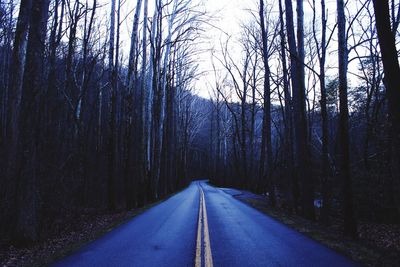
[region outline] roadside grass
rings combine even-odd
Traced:
[[[350,258],[354,261],[362,265],[379,267],[384,266],[400,266],[400,251],[389,249],[383,249],[378,247],[374,244],[366,240],[361,239],[355,240],[344,237],[337,229],[332,229],[335,227],[328,227],[305,219],[297,215],[289,214],[285,211],[273,208],[268,204],[266,199],[256,198],[251,198],[245,195],[240,194],[236,194],[232,196],[265,214],[266,214],[278,221],[297,231],[338,252]]]

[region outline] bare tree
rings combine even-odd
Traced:
[[[269,48],[267,32],[265,24],[265,16],[264,1],[260,0],[259,7],[259,15],[261,31],[262,43],[262,53],[264,68],[264,85],[263,102],[264,108],[263,118],[262,137],[261,151],[260,166],[260,176],[266,177],[272,206],[275,206],[275,185],[273,181],[273,154],[272,147],[271,124],[271,92],[270,79],[269,54]],[[267,159],[266,162],[266,171],[264,160],[265,154]]]
[[[346,19],[344,11],[344,0],[337,0],[337,10],[338,32],[338,45],[339,51],[338,55],[339,69],[339,88],[340,110],[339,135],[341,145],[340,154],[340,174],[342,181],[343,193],[344,233],[347,235],[354,237],[357,235],[357,228],[353,210],[352,183],[350,170],[349,147],[349,125],[348,121],[349,117],[348,104],[348,94],[347,92],[348,88],[347,79],[348,59],[348,55],[346,39]]]
[[[400,164],[400,112],[397,104],[400,103],[400,93],[398,89],[398,85],[400,82],[400,70],[395,41],[393,36],[396,28],[398,27],[398,22],[393,25],[393,30],[391,30],[388,1],[386,0],[379,1],[373,0],[374,6],[376,22],[376,26],[381,50],[385,76],[384,81],[387,92],[390,133],[390,158],[391,174],[395,188],[395,192],[400,186],[400,172],[399,168]],[[400,211],[400,200],[396,194],[396,204],[399,213]],[[397,22],[399,17],[397,16]]]
[[[116,0],[111,0],[110,31],[109,43],[108,62],[108,69],[110,92],[110,115],[109,119],[108,148],[109,165],[108,166],[108,206],[110,210],[115,210],[117,207],[116,199],[115,180],[116,171],[115,173],[116,161],[116,130],[117,94],[117,69],[115,65],[115,57],[114,53],[115,45],[115,22],[116,4]]]
[[[44,63],[45,41],[49,4],[50,0],[42,0],[40,1],[35,1],[32,5],[30,20],[31,18],[26,55],[26,66],[23,81],[23,89],[21,101],[21,118],[19,124],[21,131],[21,142],[18,151],[20,152],[18,162],[17,198],[17,215],[15,227],[15,239],[21,242],[28,242],[37,240],[39,231],[39,203],[38,187],[42,177],[40,173],[41,148],[38,145],[40,138],[41,128],[40,119],[42,114],[40,114],[43,93]]]
[[[315,0],[313,0],[313,36],[316,46],[318,55],[319,67],[319,75],[320,97],[320,102],[322,125],[322,195],[323,200],[322,217],[323,223],[329,223],[330,197],[330,182],[331,176],[329,154],[329,127],[328,120],[329,120],[327,107],[326,92],[326,85],[325,70],[327,47],[327,39],[326,35],[327,29],[327,21],[325,0],[321,0],[321,38],[319,42],[315,28],[316,22],[316,7]]]
[[[23,93],[23,80],[26,61],[26,53],[30,23],[32,4],[32,0],[23,0],[21,3],[16,29],[12,59],[13,62],[10,74],[10,87],[8,101],[8,109],[6,129],[6,139],[8,143],[6,149],[7,161],[5,183],[6,193],[6,198],[9,199],[16,193],[17,187],[15,180],[18,175],[18,167],[17,163],[20,137],[21,139],[19,125],[21,109],[21,104]],[[2,216],[11,216],[15,221],[15,215],[12,214],[12,201],[8,202],[8,209]],[[5,213],[10,211],[10,214]]]

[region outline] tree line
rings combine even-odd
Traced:
[[[1,131],[0,148],[1,161],[0,224],[1,233],[20,244],[25,244],[42,238],[54,219],[61,218],[66,214],[78,214],[86,210],[107,210],[112,211],[136,208],[163,197],[185,186],[191,176],[200,171],[193,163],[201,154],[192,144],[193,137],[201,124],[202,101],[193,94],[193,82],[199,74],[198,67],[195,63],[197,52],[194,45],[198,40],[205,14],[197,2],[189,0],[138,0],[132,12],[121,12],[127,9],[128,2],[123,0],[113,0],[109,3],[83,0],[12,0],[0,2],[1,25],[0,34],[1,77],[0,88],[0,127]],[[123,23],[130,23],[130,49],[125,58],[121,35]]]
[[[210,177],[215,184],[232,185],[252,190],[266,195],[272,206],[278,206],[290,212],[327,224],[339,220],[345,234],[352,237],[357,237],[357,221],[399,222],[400,203],[398,197],[400,177],[398,172],[400,148],[399,114],[400,92],[397,81],[399,76],[398,51],[399,1],[375,1],[369,0],[328,2],[322,1],[285,0],[269,1],[259,0],[256,9],[250,11],[251,18],[242,23],[241,35],[236,38],[228,37],[220,43],[219,53],[213,53],[213,70],[216,82],[212,86],[212,105],[209,117],[210,155]],[[239,51],[233,49],[239,45]]]
[[[22,245],[42,238],[55,219],[71,214],[88,212],[128,210],[142,206],[183,188],[193,178],[208,177],[215,184],[249,189],[265,195],[273,206],[278,206],[308,219],[330,224],[333,218],[339,218],[346,236],[357,236],[357,220],[396,222],[400,221],[400,113],[399,68],[397,47],[400,6],[397,0],[367,0],[326,2],[295,0],[256,1],[257,9],[249,11],[251,19],[242,24],[240,36],[222,38],[211,50],[211,71],[203,77],[198,57],[202,50],[202,33],[212,21],[200,3],[194,0],[137,0],[131,12],[126,12],[129,3],[124,0],[113,0],[109,3],[93,0],[0,0],[0,157],[0,232]],[[210,86],[210,99],[204,99],[195,94],[200,79]],[[123,42],[123,25],[129,24],[129,45]]]

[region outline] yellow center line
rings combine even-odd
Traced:
[[[195,267],[201,267],[201,247],[202,249],[201,243],[201,239],[202,221],[202,196],[200,193],[200,204],[199,208],[198,225],[197,233],[196,250]]]
[[[205,198],[203,190],[200,185],[200,191],[199,212],[197,233],[196,248],[195,267],[202,267],[202,236],[204,239],[204,259],[205,257],[204,263],[205,267],[213,267],[213,263],[211,249],[210,240],[209,236],[208,223],[206,207]]]
[[[205,266],[208,267],[213,267],[213,263],[211,249],[209,234],[208,227],[208,223],[206,207],[205,199],[203,190],[202,189],[203,202],[203,206],[204,226],[204,233],[205,253]]]

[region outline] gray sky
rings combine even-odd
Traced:
[[[214,18],[209,21],[211,25],[205,26],[205,30],[201,44],[196,44],[201,51],[198,56],[200,71],[204,73],[197,82],[195,86],[198,94],[204,97],[209,97],[209,85],[214,84],[212,70],[210,49],[215,47],[217,56],[221,40],[226,40],[227,35],[231,36],[231,40],[232,50],[238,49],[239,45],[235,43],[240,35],[241,29],[240,24],[252,20],[249,9],[255,10],[257,7],[258,0],[197,0],[202,2],[204,9]],[[126,5],[123,9],[123,17],[127,14],[127,19],[123,22],[122,29],[122,42],[124,58],[126,60],[128,54],[130,42],[130,32],[132,28],[133,13],[132,11],[135,7],[135,1],[127,0]],[[330,45],[328,53],[327,74],[331,76],[335,76],[337,72],[337,58],[335,41],[337,33],[333,33],[333,40]],[[328,12],[328,28],[334,25],[336,18],[335,12],[336,6],[334,0],[326,0]],[[312,18],[312,11],[309,3],[311,1],[304,1],[305,17],[305,26],[309,28]],[[278,0],[268,0],[266,5],[273,5],[276,17],[277,16]],[[349,67],[352,72],[357,72],[357,61],[354,61]],[[149,0],[149,16],[152,16],[153,4],[154,1]],[[354,76],[349,75],[350,84],[356,82]],[[351,3],[350,13],[358,8],[353,6],[357,3]],[[240,60],[240,51],[232,53]],[[316,0],[317,10],[319,13],[320,5],[320,1]],[[109,4],[105,7],[108,15]],[[294,12],[297,5],[293,1]],[[328,29],[328,36],[331,31]],[[320,18],[317,18],[318,23]],[[108,1],[103,3],[109,3]],[[221,69],[221,66],[217,67]]]
[[[207,72],[211,70],[212,66],[210,63],[211,55],[210,51],[213,47],[219,49],[221,38],[226,40],[227,34],[231,35],[233,40],[238,35],[241,30],[240,27],[240,22],[249,17],[249,12],[245,10],[255,3],[255,0],[249,0],[245,1],[241,0],[198,0],[201,1],[204,8],[213,18],[210,22],[210,25],[204,25],[205,30],[202,37],[202,41],[198,48],[202,51],[198,54],[198,59],[200,70],[203,74],[200,80],[196,83],[197,93],[202,96],[208,98],[209,94],[207,86],[208,82],[212,83],[213,75],[208,75]],[[126,60],[129,52],[130,42],[130,36],[134,12],[136,1],[127,0],[122,9],[122,17],[128,18],[122,23],[121,32],[121,42],[123,54],[123,58]],[[154,0],[149,0],[149,16],[152,16],[154,7]],[[107,5],[103,11],[108,18],[109,8],[109,1],[105,0],[101,0]],[[108,23],[106,20],[102,23]]]
[[[206,26],[207,29],[204,35],[205,41],[204,47],[205,51],[201,54],[199,59],[201,63],[201,70],[205,72],[201,79],[196,85],[197,91],[198,94],[204,97],[210,97],[209,84],[214,84],[214,74],[210,72],[212,71],[211,57],[212,59],[211,49],[215,49],[217,54],[220,47],[221,40],[225,41],[229,35],[233,40],[239,37],[241,29],[240,25],[242,21],[248,20],[250,16],[248,9],[252,6],[254,7],[255,0],[249,0],[245,1],[241,0],[204,0],[205,9],[213,16],[212,26]]]

